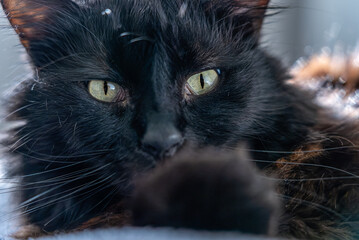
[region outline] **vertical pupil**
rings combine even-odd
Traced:
[[[200,81],[202,89],[204,88],[204,79],[202,74],[200,74]]]
[[[104,92],[106,96],[108,92],[108,85],[107,81],[104,81]]]

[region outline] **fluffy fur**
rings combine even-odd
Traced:
[[[187,150],[185,154],[179,154],[171,163],[156,169],[150,176],[146,176],[137,186],[132,202],[132,208],[134,225],[143,226],[148,225],[182,227],[194,229],[219,230],[236,230],[254,234],[272,235],[276,233],[279,209],[279,202],[273,191],[273,186],[257,172],[255,166],[249,163],[249,158],[243,154],[230,154],[208,149],[204,152],[192,152]]]
[[[283,216],[277,223],[279,235],[315,239],[354,238],[357,210],[353,207],[357,201],[356,173],[358,169],[355,123],[333,118],[331,112],[315,103],[314,93],[286,83],[289,77],[278,61],[266,53],[258,44],[258,33],[268,1],[214,0],[200,1],[123,0],[86,1],[26,0],[1,0],[4,8],[27,50],[34,68],[34,77],[23,82],[11,100],[10,120],[23,120],[26,124],[11,131],[8,144],[14,162],[8,173],[19,178],[19,206],[27,222],[46,232],[75,230],[97,225],[109,216],[119,225],[127,223],[122,216],[128,209],[124,201],[131,201],[135,178],[152,169],[173,154],[157,154],[145,147],[144,138],[149,132],[165,134],[174,129],[180,138],[173,147],[171,153],[189,141],[199,148],[215,146],[223,150],[232,150],[245,141],[254,162],[268,174],[278,177],[279,198],[283,203]],[[188,98],[184,97],[184,85],[187,78],[193,74],[208,69],[220,69],[220,82],[214,90],[205,95]],[[95,79],[117,82],[124,90],[126,100],[109,104],[96,101],[87,91],[88,81]],[[249,189],[234,198],[244,205],[250,199],[259,204],[255,196],[248,193],[264,187],[255,181],[260,176],[256,171],[243,173],[234,162],[232,185],[227,187]],[[175,165],[157,174],[158,178],[149,183],[148,189],[156,189],[159,180],[172,176],[171,171],[175,171]],[[203,160],[210,170],[208,178],[211,185],[219,174],[211,161]],[[252,213],[270,218],[276,204],[263,205],[265,210]],[[195,174],[190,171],[202,171],[195,162],[189,171],[180,175],[185,182]],[[237,202],[231,202],[226,191],[213,200],[222,200],[234,207]],[[169,225],[194,227],[189,222],[174,220]],[[218,205],[219,209],[212,212],[215,217],[221,215],[227,206]],[[237,226],[233,229],[248,231],[247,225]],[[243,179],[253,179],[253,185],[244,184]],[[171,189],[172,181],[159,181]],[[241,156],[236,159],[245,163],[249,158]],[[190,205],[181,203],[181,207],[192,209]],[[193,180],[200,184],[206,177]],[[263,228],[249,231],[263,233]],[[188,191],[196,189],[196,185],[190,185]],[[244,210],[238,212],[239,220]],[[142,194],[148,194],[145,186]],[[268,191],[273,194],[269,184]],[[168,215],[172,218],[170,207]]]

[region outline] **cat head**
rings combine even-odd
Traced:
[[[62,175],[74,171],[93,170],[97,180],[105,177],[109,185],[126,186],[123,182],[139,169],[151,168],[160,160],[172,155],[187,141],[199,146],[212,145],[231,148],[242,141],[270,144],[275,143],[274,134],[282,130],[289,134],[279,122],[289,120],[282,115],[288,111],[285,98],[281,92],[282,84],[277,73],[277,62],[265,54],[258,45],[259,30],[263,20],[268,0],[172,0],[117,0],[88,1],[51,0],[2,0],[3,7],[27,51],[34,68],[34,78],[24,82],[17,96],[13,98],[17,118],[25,120],[26,125],[17,130],[12,150],[22,158],[22,174],[32,174],[52,170],[51,174],[56,177],[59,165],[71,163],[73,167],[61,168]]]
[[[268,57],[258,46],[258,33],[268,4],[267,0],[247,1],[243,0],[149,1],[131,1],[1,0],[10,21],[28,52],[36,74],[27,84],[17,106],[32,102],[31,106],[17,112],[17,116],[27,121],[27,132],[33,132],[32,139],[26,145],[34,151],[54,155],[59,155],[108,150],[111,157],[106,161],[132,162],[139,159],[152,164],[158,160],[171,155],[187,140],[199,145],[222,145],[233,146],[241,140],[251,139],[268,130],[275,121],[275,113],[267,110],[278,106],[271,91],[280,84],[274,73]]]

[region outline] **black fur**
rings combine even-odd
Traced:
[[[315,120],[306,118],[316,111],[308,96],[284,84],[286,77],[279,63],[259,47],[255,21],[262,18],[253,6],[241,13],[241,1],[127,0],[117,1],[113,0],[93,1],[83,4],[65,1],[57,5],[55,0],[27,0],[32,4],[49,7],[47,21],[33,22],[25,27],[37,29],[37,36],[22,36],[28,43],[27,49],[34,67],[34,78],[24,82],[12,100],[12,119],[25,120],[27,124],[12,131],[13,137],[9,144],[17,164],[10,170],[21,179],[20,190],[21,207],[29,222],[39,226],[46,231],[73,229],[85,221],[102,213],[106,208],[131,194],[133,177],[154,167],[161,159],[146,152],[141,143],[148,126],[159,118],[179,131],[183,142],[192,142],[200,146],[215,146],[225,149],[233,149],[242,141],[247,143],[255,159],[276,160],[279,154],[261,153],[261,150],[291,151],[307,137],[308,129]],[[187,78],[193,74],[208,69],[220,69],[220,83],[212,92],[188,99],[184,98],[184,84]],[[91,97],[87,90],[87,82],[96,79],[116,82],[128,91],[129,96],[125,103],[102,103]],[[102,13],[110,8],[111,14]],[[161,131],[162,127],[157,125],[156,131]],[[26,11],[26,6],[19,10]]]
[[[218,150],[208,149],[204,151],[192,152],[187,149],[186,154],[181,154],[163,167],[158,168],[149,176],[143,177],[137,186],[132,203],[134,224],[140,226],[150,225],[155,226],[169,226],[195,229],[216,230],[236,230],[249,233],[268,235],[276,234],[279,212],[279,200],[274,193],[272,184],[257,172],[254,165],[250,164],[248,156],[242,152],[235,154],[224,153]]]

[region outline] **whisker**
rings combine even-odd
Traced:
[[[31,152],[39,156],[53,158],[63,159],[76,158],[80,158],[84,157],[95,156],[99,155],[103,153],[107,153],[113,150],[109,149],[104,149],[93,151],[85,152],[80,154],[74,155],[54,155],[46,154],[38,152],[33,151],[30,149],[29,149]]]
[[[32,135],[34,133],[38,131],[38,129],[35,129],[33,130],[19,138],[20,139],[17,139],[15,143],[13,143],[10,147],[6,146],[7,149],[8,147],[10,151],[13,152],[19,148],[27,144],[28,142],[28,140],[23,140],[25,139]],[[19,145],[18,145],[21,141],[22,143]]]
[[[39,198],[44,195],[45,195],[50,192],[70,183],[84,178],[89,176],[89,175],[101,170],[112,164],[110,163],[107,164],[99,168],[94,168],[96,169],[83,175],[75,179],[70,181],[66,181],[65,183],[60,185],[56,187],[41,193],[35,196],[20,204],[19,207],[23,207],[28,203],[32,204],[38,202],[38,201],[42,201],[48,198],[51,198],[55,196],[61,195],[66,192],[70,191],[73,189],[66,190],[60,193],[57,193],[53,195],[49,196],[45,198]],[[87,183],[83,184],[86,185]],[[93,180],[96,181],[98,180]],[[35,200],[37,201],[34,201]]]
[[[68,197],[75,193],[76,193],[85,189],[96,185],[97,184],[97,180],[93,180],[93,181],[77,186],[55,194],[51,196],[46,197],[42,199],[39,199],[35,201],[29,202],[23,205],[22,204],[16,209],[14,210],[21,210],[21,209],[29,207],[34,204],[44,200],[50,199],[56,196],[62,195],[60,198],[51,200],[40,205],[29,209],[30,210],[22,211],[22,213],[26,214],[34,212],[37,210],[42,208],[48,206],[52,205],[52,203],[56,203],[63,199]],[[51,190],[50,190],[46,192],[51,192]],[[67,184],[62,185],[63,186]],[[65,194],[67,195],[63,195],[64,194]]]
[[[267,150],[262,150],[246,149],[242,149],[250,152],[265,153],[282,154],[286,154],[305,153],[319,153],[329,151],[342,150],[353,149],[357,149],[359,152],[359,146],[343,146],[339,147],[335,147],[322,149],[314,150],[293,151],[285,151]],[[234,147],[233,149],[235,149]]]
[[[90,198],[97,193],[96,190],[95,192],[91,194],[85,198],[84,198],[79,201],[78,201],[70,207],[66,208],[64,211],[57,215],[45,224],[45,226],[46,226],[54,220],[65,212],[66,212],[71,209]],[[114,195],[118,189],[119,188],[114,188],[110,193],[94,206],[79,216],[78,219],[80,219],[88,213],[90,212],[105,201],[107,198]],[[89,192],[93,192],[95,190],[93,190]],[[109,187],[108,185],[105,189]]]
[[[87,162],[94,159],[96,158],[91,158],[81,161],[77,162],[73,161],[63,161],[51,160],[37,157],[37,156],[30,155],[26,153],[18,151],[15,151],[15,153],[17,153],[23,156],[34,159],[38,160],[38,161],[51,163],[64,164],[74,163],[74,164],[78,163],[82,163]]]
[[[92,191],[96,190],[102,186],[101,184],[106,184],[108,179],[112,178],[115,174],[116,173],[114,173],[103,179],[100,181],[97,179],[91,182],[89,183],[91,184],[86,183],[86,184],[80,186],[80,188],[78,187],[71,189],[72,190],[76,189],[76,190],[57,199],[52,200],[46,203],[41,205],[34,208],[32,208],[21,213],[23,214],[27,214],[35,212],[45,207],[47,207],[63,201],[67,200],[67,197],[76,197],[81,196],[88,193],[89,192],[82,193],[77,195],[73,195],[84,190],[100,184],[100,186],[97,187],[91,190]]]
[[[18,183],[15,183],[18,185],[13,187],[5,189],[4,188],[0,189],[0,194],[2,194],[20,191],[29,190],[33,190],[48,187],[55,186],[66,181],[67,183],[72,182],[78,180],[87,176],[91,176],[95,173],[89,172],[84,175],[80,175],[80,177],[78,177],[80,173],[86,172],[89,170],[94,169],[94,167],[90,168],[88,168],[77,171],[72,173],[66,174],[60,176],[45,180],[41,181],[33,182],[25,184],[21,184],[19,189]],[[39,183],[40,185],[40,186],[30,187],[24,188],[24,186],[38,185]],[[43,183],[48,184],[46,185],[41,185]],[[54,180],[56,179],[59,178],[59,180],[55,181]],[[8,190],[13,189],[15,190],[10,191]]]
[[[290,179],[274,178],[263,176],[262,177],[268,180],[276,181],[281,182],[281,181],[290,182],[297,182],[314,181],[328,181],[341,180],[356,179],[359,177],[349,176],[331,177],[316,178],[312,178],[294,179]]]
[[[15,110],[11,112],[7,115],[1,119],[1,121],[5,121],[6,119],[22,110],[26,109],[27,108],[35,105],[39,103],[32,103],[27,105],[26,105]]]
[[[328,216],[332,216],[329,213],[344,220],[345,219],[346,219],[343,215],[337,212],[330,208],[324,206],[320,204],[304,200],[305,199],[300,199],[285,195],[281,194],[276,194],[278,197],[296,202],[300,204],[304,204],[311,207],[316,208],[327,214]]]
[[[61,167],[56,168],[54,169],[46,170],[41,172],[33,173],[34,174],[20,175],[16,177],[19,177],[24,178],[31,177],[44,174],[52,172],[57,172],[55,171],[61,170],[75,166],[80,164],[85,163],[94,159],[85,159],[87,160],[80,161],[76,163],[76,162],[74,163],[70,162],[71,164]]]
[[[252,160],[250,161],[261,163],[281,164],[296,165],[305,166],[316,167],[325,168],[341,172],[349,175],[355,178],[359,178],[359,176],[353,173],[349,172],[345,170],[330,166],[326,165],[310,163],[289,162],[287,161],[275,162],[268,160]]]
[[[13,214],[19,210],[14,210],[6,214],[7,215],[15,215],[15,216],[3,220],[2,222],[5,222],[13,220],[20,217],[40,210],[44,208],[45,207],[50,206],[57,203],[62,202],[67,200],[65,199],[60,201],[59,202],[57,198],[56,200],[52,201],[49,202],[37,207],[36,208],[27,210],[27,211],[16,214]],[[102,187],[108,183],[104,182],[97,187],[93,189],[88,192],[73,196],[73,197],[77,197],[82,195],[87,194],[90,192],[97,190],[97,189]],[[89,188],[99,183],[95,183],[93,184],[86,187],[88,188]],[[87,188],[85,187],[84,187],[85,190]],[[112,176],[113,175],[109,176],[112,177]]]
[[[40,71],[53,65],[61,61],[65,60],[69,58],[87,54],[89,53],[81,52],[79,53],[74,53],[64,56],[61,57],[48,63],[43,66],[41,66],[41,67],[37,69],[40,70]]]

